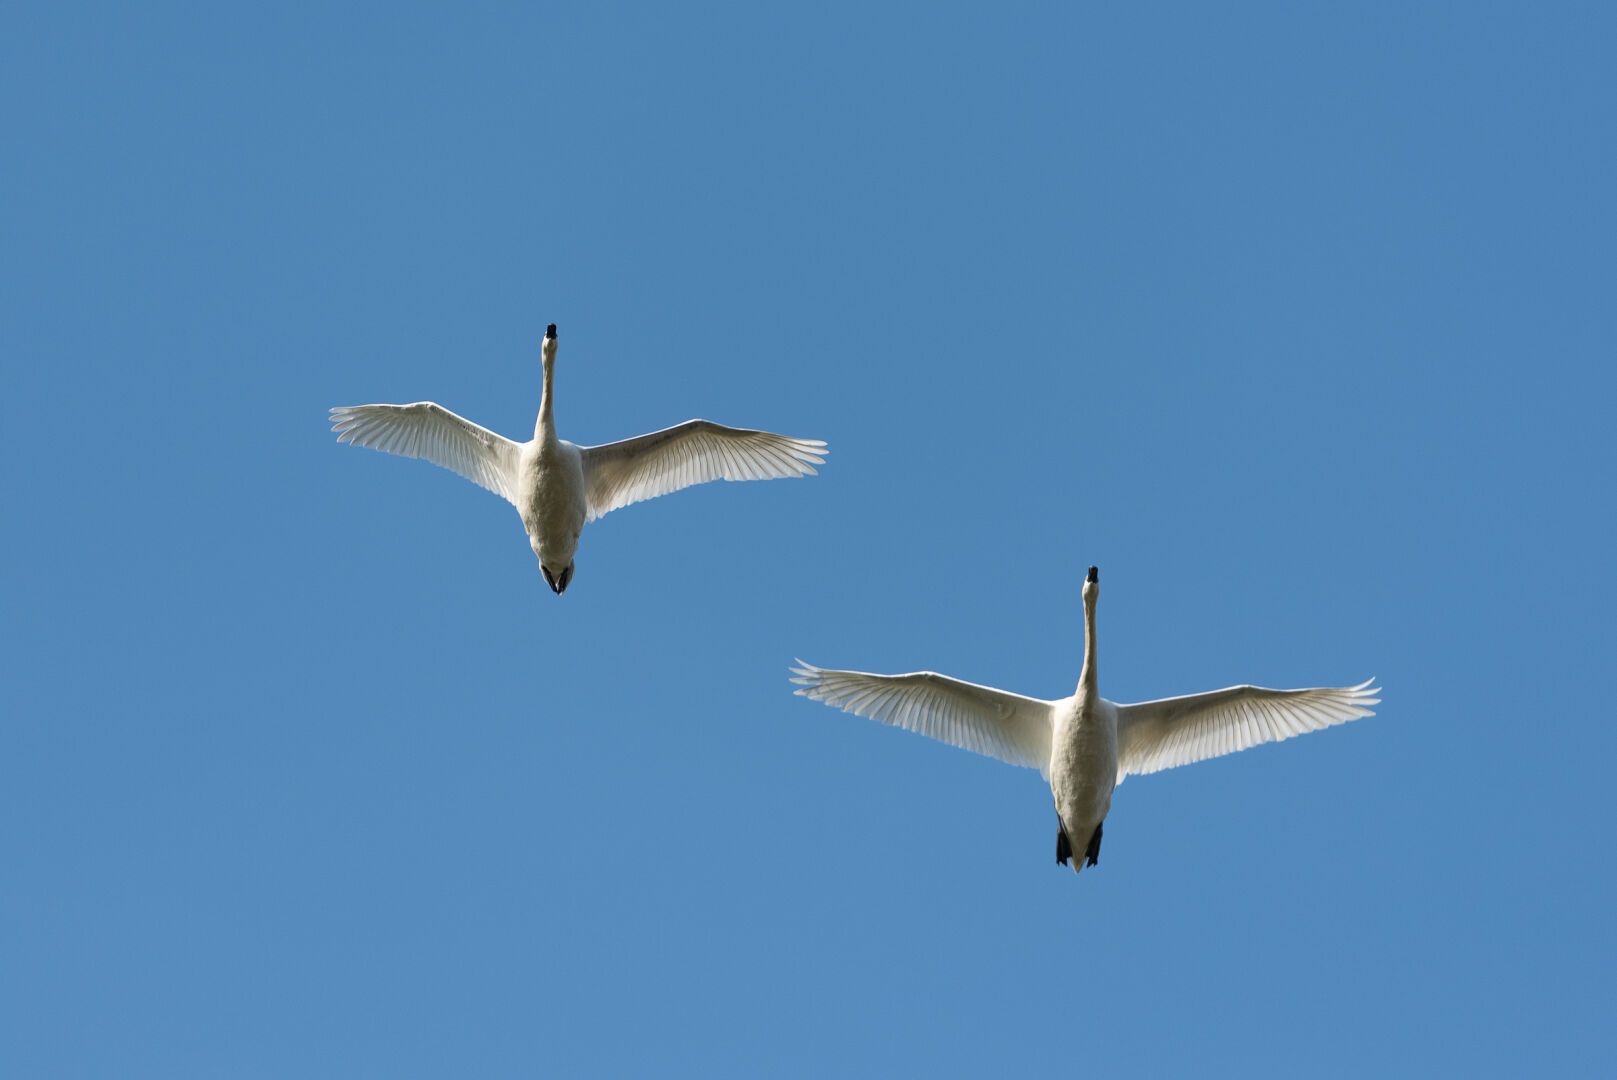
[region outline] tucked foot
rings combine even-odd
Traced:
[[[1102,838],[1103,822],[1097,825],[1088,843],[1085,853],[1085,866],[1093,866],[1098,864],[1098,857]]]
[[[554,575],[550,569],[541,563],[541,570],[548,584],[554,593],[559,595],[565,591],[573,577],[574,569],[574,564],[570,562],[566,568],[561,571],[560,575]]]
[[[1056,860],[1059,865],[1067,865],[1072,853],[1071,845],[1064,827],[1058,814],[1058,832],[1056,848]]]

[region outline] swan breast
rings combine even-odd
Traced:
[[[1050,783],[1058,808],[1071,827],[1100,822],[1109,810],[1112,791],[1116,782],[1117,758],[1116,712],[1111,703],[1097,697],[1087,700],[1080,694],[1055,711]]]
[[[542,561],[565,566],[572,557],[587,514],[581,453],[576,445],[560,440],[536,441],[523,450],[518,496],[524,526]]]

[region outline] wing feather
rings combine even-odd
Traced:
[[[756,430],[731,428],[704,420],[696,420],[620,442],[581,448],[590,521],[613,510],[701,483],[721,479],[734,481],[793,477],[814,474],[828,452],[825,442],[788,437]]]
[[[1015,765],[1048,771],[1051,752],[1050,703],[929,672],[887,675],[819,668],[798,660],[791,681],[800,687],[795,693],[846,711]]]
[[[338,433],[338,441],[408,457],[423,459],[448,469],[515,504],[520,445],[429,401],[409,404],[374,404],[330,409],[331,430]]]
[[[1279,741],[1372,715],[1380,700],[1372,679],[1352,687],[1279,690],[1243,685],[1205,693],[1118,706],[1119,773],[1146,774],[1244,750],[1263,743]]]

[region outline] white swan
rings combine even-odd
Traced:
[[[553,423],[553,385],[557,340],[556,325],[551,323],[542,344],[543,388],[533,439],[523,443],[504,438],[430,401],[404,405],[378,404],[333,408],[329,416],[339,441],[426,460],[453,471],[511,502],[517,509],[545,579],[555,593],[564,593],[574,573],[574,556],[583,525],[621,507],[712,480],[754,480],[814,474],[828,451],[825,443],[730,427],[699,419],[627,440],[587,448],[557,438]]]
[[[1206,693],[1133,704],[1115,704],[1101,697],[1097,689],[1095,613],[1098,596],[1098,569],[1090,566],[1082,592],[1085,617],[1085,653],[1075,694],[1056,701],[1035,699],[926,672],[886,675],[822,669],[800,661],[792,670],[799,695],[1013,764],[1039,768],[1050,784],[1058,815],[1057,862],[1070,862],[1075,872],[1098,861],[1102,830],[1114,789],[1129,774],[1146,774],[1226,754],[1372,715],[1379,691],[1369,680],[1354,687],[1278,690],[1242,685]]]

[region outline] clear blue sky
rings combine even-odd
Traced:
[[[0,1071],[10,1076],[826,1075],[1561,1071],[1609,1070],[1613,963],[1612,780],[1614,86],[1610,5],[1369,4],[1325,14],[1288,5],[1062,4],[500,7],[8,6],[0,18],[0,360],[4,365],[4,672],[0,684]],[[787,663],[944,672],[1046,697],[1070,691],[1081,655],[1080,577],[1102,567],[1103,691],[1129,701],[1247,681],[1284,686],[1383,681],[1375,720],[1124,785],[1113,806],[1101,867],[1077,880],[1053,864],[1055,816],[1039,777],[792,698]],[[587,530],[570,592],[550,595],[509,506],[442,470],[333,443],[327,406],[431,398],[512,436],[531,432],[545,322],[561,324],[558,421],[574,441],[606,442],[695,416],[830,440],[833,457],[815,480],[707,487],[617,513]]]

